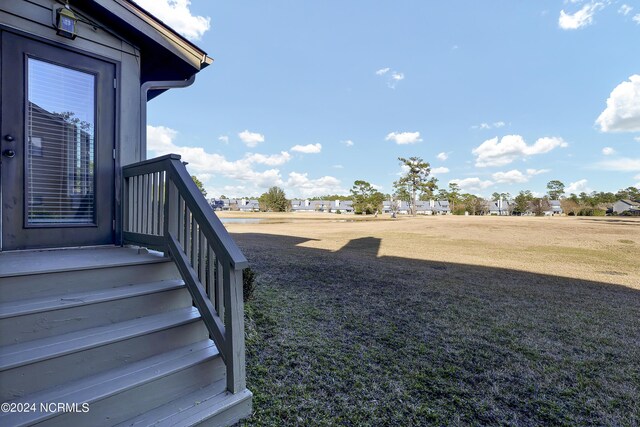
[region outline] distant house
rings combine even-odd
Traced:
[[[512,211],[511,207],[512,203],[507,200],[500,199],[495,201],[488,201],[488,211],[489,215],[499,216],[510,215],[511,211]]]
[[[329,200],[307,200],[293,199],[291,202],[291,208],[292,212],[319,212],[334,213],[340,210],[341,213],[353,213],[353,202],[348,200],[344,201],[337,200],[333,201]]]
[[[449,202],[448,200],[442,200],[438,201],[434,201],[433,210],[434,214],[446,215],[451,213]]]
[[[216,199],[214,198],[210,200],[210,205],[214,211],[227,211],[231,210],[231,203],[233,200],[234,204],[234,209],[236,206],[235,204],[236,200],[228,199]]]
[[[449,202],[445,200],[434,200],[433,199],[426,201],[416,201],[416,214],[421,215],[445,215],[450,213],[450,209]],[[383,202],[383,206],[382,213],[390,213],[394,211],[400,214],[406,214],[410,213],[410,205],[405,201],[393,201],[387,200]]]
[[[623,199],[614,203],[613,208],[613,212],[617,214],[628,212],[631,214],[640,215],[640,202],[636,202],[628,199]]]
[[[344,201],[340,201],[336,200],[336,210],[340,210],[341,213],[354,213],[353,202],[349,200]]]
[[[291,206],[292,212],[312,212],[316,209],[311,204],[309,200],[303,200],[295,199],[291,201]]]
[[[558,200],[550,200],[548,201],[549,205],[549,209],[545,210],[545,215],[561,215],[563,212],[560,201]]]
[[[527,216],[531,216],[539,214],[546,216],[561,215],[563,211],[559,200],[542,200],[540,205],[536,205],[536,202],[532,201],[528,202],[526,210],[521,214]]]
[[[242,198],[244,199],[235,200],[235,204],[236,204],[238,210],[244,212],[256,212],[260,210],[259,207],[259,201],[256,199],[246,199]],[[233,200],[232,203],[230,204],[233,204]]]

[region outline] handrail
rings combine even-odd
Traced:
[[[227,389],[234,394],[246,389],[245,370],[244,316],[242,284],[242,269],[247,268],[248,262],[208,204],[188,173],[179,155],[171,154],[123,167],[124,220],[123,241],[163,251],[173,259],[212,338],[218,348],[227,368]]]

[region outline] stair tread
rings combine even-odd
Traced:
[[[110,288],[62,295],[50,296],[0,303],[0,319],[49,311],[68,308],[133,297],[159,292],[177,289],[184,286],[183,280],[166,280],[139,284],[131,284]]]
[[[194,306],[182,309],[171,311],[155,315],[147,316],[114,324],[92,328],[7,346],[0,348],[0,371],[9,369],[91,348],[96,347],[184,324],[200,319],[200,314]]]
[[[41,250],[19,251],[0,252],[0,278],[58,272],[131,265],[167,262],[171,261],[159,252],[112,246],[101,247]]]
[[[137,427],[152,426],[156,427],[191,426],[212,417],[230,407],[251,397],[252,393],[246,389],[236,394],[232,394],[224,390],[226,385],[224,379],[201,389],[181,397],[166,404],[117,425],[116,427]]]
[[[138,386],[151,382],[219,356],[218,350],[212,340],[205,340],[181,348],[129,364],[125,366],[67,383],[57,387],[16,399],[16,401],[32,403],[39,407],[40,403],[56,402],[79,403],[93,403]],[[39,422],[56,415],[37,411],[28,413],[9,413],[0,415],[0,425],[19,425]]]

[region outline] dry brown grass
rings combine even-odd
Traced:
[[[502,268],[623,285],[640,289],[640,219],[631,218],[543,217],[465,217],[461,216],[407,217],[392,220],[386,215],[376,218],[351,215],[319,214],[233,213],[224,212],[221,217],[260,218],[271,222],[252,224],[230,224],[226,227],[233,233],[256,233],[298,237],[310,240],[299,246],[336,252],[353,240],[366,237],[381,239],[377,257],[390,256],[411,259]]]
[[[247,304],[249,331],[247,343],[249,388],[255,393],[254,414],[247,425],[640,425],[640,262],[640,221],[632,219],[452,217],[402,218],[396,221],[339,215],[268,215],[272,223],[227,225],[259,276],[256,297]],[[334,222],[354,219],[358,222]]]

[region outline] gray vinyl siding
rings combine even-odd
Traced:
[[[78,24],[78,36],[74,41],[56,35],[53,25],[53,9],[62,6],[53,0],[14,0],[4,2],[0,11],[0,22],[4,31],[14,29],[55,43],[59,46],[64,44],[77,51],[83,51],[116,63],[118,67],[118,78],[116,116],[116,146],[118,147],[120,164],[125,165],[145,159],[147,153],[141,153],[140,134],[140,53],[134,46],[102,29],[95,30],[86,24]],[[107,27],[109,23],[100,23]]]

